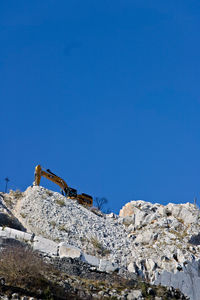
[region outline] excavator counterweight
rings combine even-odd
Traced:
[[[61,178],[52,172],[48,169],[44,171],[40,165],[37,165],[35,168],[35,179],[34,184],[38,186],[40,185],[41,176],[42,177],[44,177],[58,185],[62,190],[63,194],[68,198],[77,200],[80,204],[90,206],[94,205],[93,204],[93,200],[92,196],[83,193],[81,194],[77,194],[77,190],[68,186],[66,182]]]

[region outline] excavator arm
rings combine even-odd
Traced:
[[[80,204],[85,205],[92,206],[93,202],[93,198],[89,195],[82,193],[84,194],[77,194],[77,190],[73,188],[70,188],[64,180],[58,176],[53,173],[48,169],[45,171],[41,169],[43,168],[39,165],[37,165],[35,169],[35,180],[34,184],[39,186],[40,184],[41,177],[44,177],[58,185],[62,190],[66,197],[70,198],[71,199],[77,199]]]

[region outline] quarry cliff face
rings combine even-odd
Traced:
[[[200,240],[199,236],[200,228],[200,218],[199,209],[191,203],[181,204],[169,204],[165,206],[140,200],[127,203],[120,211],[119,216],[112,213],[107,215],[95,213],[88,208],[81,206],[75,201],[41,187],[30,187],[23,193],[12,193],[4,195],[1,206],[1,213],[13,218],[21,229],[55,243],[55,247],[61,243],[66,244],[60,253],[78,253],[79,258],[85,256],[86,260],[96,262],[96,266],[107,270],[117,271],[119,275],[125,276],[132,275],[138,276],[153,283],[179,288],[185,295],[197,300],[200,293],[199,261],[200,257]],[[72,251],[66,250],[72,247]]]
[[[198,300],[200,291],[200,240],[200,211],[196,206],[190,203],[182,204],[174,204],[170,203],[165,206],[158,204],[154,204],[143,201],[131,201],[124,206],[120,211],[120,215],[127,226],[127,232],[129,237],[133,239],[132,262],[127,266],[129,271],[141,273],[140,275],[150,279],[151,282],[168,286],[172,286],[181,290],[186,295],[193,299]]]

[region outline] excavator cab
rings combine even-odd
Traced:
[[[65,189],[65,193],[66,197],[72,198],[76,198],[77,196],[77,190],[73,188],[67,187],[69,188]]]

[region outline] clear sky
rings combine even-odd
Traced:
[[[10,177],[9,188],[25,190],[33,181],[35,165],[39,164],[64,178],[69,185],[93,196],[108,197],[110,210],[117,212],[127,202],[134,199],[163,203],[192,201],[195,195],[200,202],[200,40],[200,0],[170,0],[166,1],[130,0],[111,0],[91,1],[39,0],[30,1],[24,0],[1,0],[0,5],[0,136],[1,140],[0,191],[5,189],[5,177]],[[41,184],[58,192],[57,187],[42,179]]]

